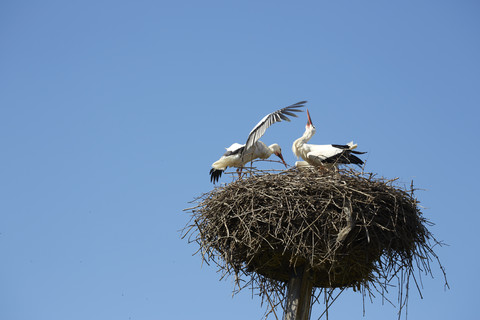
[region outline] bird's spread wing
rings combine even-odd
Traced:
[[[248,137],[245,146],[244,150],[248,149],[252,146],[262,137],[268,127],[277,122],[281,122],[282,120],[291,121],[287,116],[296,117],[298,116],[293,112],[300,112],[304,111],[298,108],[302,108],[307,101],[303,101],[296,103],[278,110],[267,115],[253,128]]]

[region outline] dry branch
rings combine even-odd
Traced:
[[[294,170],[273,173],[251,169],[250,176],[216,188],[196,199],[196,206],[187,210],[192,214],[192,221],[185,229],[191,240],[199,244],[205,262],[215,262],[224,276],[234,274],[238,290],[250,285],[258,289],[261,296],[266,297],[270,306],[278,306],[284,299],[286,283],[293,267],[304,266],[311,276],[318,293],[327,292],[327,288],[351,288],[365,292],[373,288],[383,296],[393,279],[398,279],[400,310],[408,296],[408,284],[415,268],[431,274],[429,263],[438,258],[432,248],[437,242],[426,227],[432,224],[423,217],[413,192],[413,184],[410,190],[393,186],[395,179],[389,180],[350,170],[339,173],[321,173],[311,170],[300,171]]]

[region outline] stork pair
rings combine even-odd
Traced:
[[[240,176],[243,166],[247,163],[255,159],[267,159],[273,154],[279,157],[285,166],[287,167],[282,155],[280,146],[276,143],[268,146],[259,140],[263,135],[268,127],[275,123],[283,120],[290,121],[287,116],[298,117],[294,112],[301,112],[300,108],[302,108],[307,101],[302,101],[278,110],[265,116],[252,130],[249,135],[245,144],[234,143],[228,148],[226,153],[217,161],[212,164],[212,169],[210,170],[211,182],[217,182],[227,167],[237,167],[237,172]],[[307,122],[304,134],[299,139],[295,140],[292,146],[293,153],[304,160],[296,162],[296,167],[303,167],[310,166],[323,168],[340,164],[353,164],[362,165],[363,161],[354,154],[363,154],[364,152],[353,151],[358,146],[352,142],[345,145],[330,144],[328,145],[322,145],[306,144],[312,138],[316,131],[315,127],[312,122],[308,109],[307,110]]]

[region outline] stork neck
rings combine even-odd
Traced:
[[[305,143],[309,141],[312,138],[316,131],[314,127],[307,127],[304,133],[300,139],[297,140],[299,140],[301,139],[303,143]]]
[[[293,153],[298,157],[301,157],[301,151],[303,148],[304,144],[305,144],[312,138],[315,133],[315,128],[313,127],[307,128],[309,127],[307,127],[304,133],[301,137],[294,141],[292,148]]]
[[[273,154],[274,152],[273,146],[275,145],[270,145],[269,147],[268,145],[267,151],[268,149],[269,156]]]

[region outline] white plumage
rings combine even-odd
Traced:
[[[326,145],[322,145],[308,144],[307,142],[312,138],[316,131],[316,129],[311,120],[310,114],[307,109],[307,115],[308,119],[304,134],[299,139],[295,140],[292,146],[292,151],[297,157],[301,158],[310,165],[315,167],[326,166],[336,166],[338,164],[355,164],[359,165],[363,164],[363,161],[353,154],[362,154],[365,152],[352,151],[358,146],[352,142],[345,145],[330,144]],[[301,162],[297,164],[302,167],[307,166]]]
[[[268,159],[273,154],[277,155],[282,161],[286,165],[282,155],[280,146],[278,144],[274,144],[267,146],[261,141],[257,141],[253,147],[249,148],[247,152],[242,155],[245,145],[235,143],[227,149],[227,152],[218,160],[212,164],[212,168],[210,172],[212,182],[215,183],[220,177],[223,171],[228,167],[237,167],[237,172],[240,176],[241,169],[245,164],[255,159]]]
[[[275,123],[283,120],[290,121],[290,119],[286,116],[298,117],[294,112],[302,112],[298,109],[303,107],[306,101],[302,101],[278,110],[267,115],[253,128],[249,135],[245,144],[234,143],[228,148],[226,153],[218,160],[212,164],[212,169],[210,170],[211,182],[215,183],[221,176],[224,170],[228,167],[238,167],[237,172],[240,176],[241,169],[245,164],[255,159],[268,159],[273,153],[281,159],[285,166],[287,166],[282,155],[280,146],[277,144],[273,144],[268,146],[259,140],[270,126]]]

